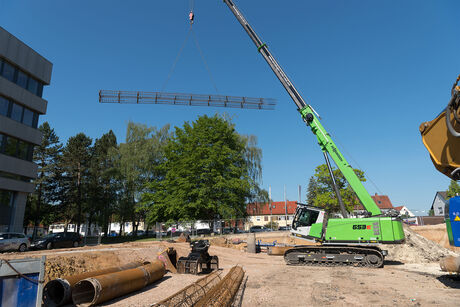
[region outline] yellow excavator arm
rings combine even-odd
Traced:
[[[460,79],[460,74],[452,87],[451,98],[446,108],[436,118],[431,121],[422,123],[419,129],[422,136],[422,140],[429,153],[433,163],[437,170],[454,180],[460,180],[460,86],[458,86]]]

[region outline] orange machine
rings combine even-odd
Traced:
[[[435,167],[439,171],[454,180],[460,180],[460,86],[458,86],[460,79],[460,74],[452,88],[451,98],[445,110],[440,113],[436,118],[431,121],[422,123],[419,129],[421,133],[423,142],[429,153]]]

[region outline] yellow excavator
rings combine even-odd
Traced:
[[[459,75],[451,90],[451,98],[447,106],[436,118],[431,121],[422,123],[419,129],[421,133],[423,142],[429,153],[433,163],[437,170],[454,180],[460,180],[460,87],[458,84],[460,80],[460,75]]]
[[[432,161],[436,169],[453,180],[460,180],[460,88],[459,84],[460,78],[460,74],[452,86],[451,97],[447,106],[436,118],[431,121],[422,123],[419,129],[422,136],[422,140],[430,155]],[[450,199],[446,206],[445,213],[446,226],[449,237],[450,244],[456,246],[460,246],[460,239],[458,235],[460,228],[460,221],[458,209],[460,206],[460,195]],[[441,260],[440,265],[443,271],[460,274],[460,257],[447,257]]]

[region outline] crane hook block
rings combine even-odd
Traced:
[[[190,11],[189,16],[190,24],[193,24],[194,20],[194,15],[193,11]]]

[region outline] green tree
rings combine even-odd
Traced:
[[[318,189],[317,182],[314,176],[310,177],[307,189],[307,196],[306,194],[307,203],[308,205],[313,206],[314,204],[314,200],[315,200],[317,196],[316,195]]]
[[[269,197],[268,192],[260,187],[260,185],[262,178],[262,152],[261,148],[257,147],[257,137],[253,135],[239,135],[244,144],[244,148],[243,155],[246,165],[248,174],[248,178],[250,186],[250,192],[248,197],[247,202],[256,204],[256,206],[260,206],[260,204],[264,204],[269,202]]]
[[[139,201],[145,185],[148,182],[156,180],[162,176],[157,166],[162,162],[163,156],[163,149],[169,137],[169,124],[158,130],[156,127],[148,127],[145,125],[129,122],[127,127],[126,142],[121,144],[115,149],[111,151],[111,155],[116,171],[119,184],[119,194],[117,210],[117,215],[120,222],[120,234],[123,222],[132,221],[136,232],[140,220],[145,219],[146,211],[146,207]]]
[[[33,160],[38,165],[37,177],[34,181],[35,189],[34,193],[29,195],[26,206],[24,222],[25,226],[33,222],[34,227],[33,238],[37,236],[37,228],[39,224],[45,221],[49,222],[53,222],[49,215],[54,213],[47,207],[55,202],[58,188],[56,180],[56,165],[62,150],[62,146],[59,141],[59,138],[50,126],[48,122],[44,122],[38,129],[42,134],[42,140],[40,145],[35,147],[34,151]],[[47,208],[43,208],[45,205]]]
[[[460,195],[460,185],[456,182],[458,181],[451,180],[450,184],[448,188],[447,195],[448,199],[449,199],[458,195]]]
[[[103,227],[105,235],[107,236],[110,217],[114,212],[114,205],[116,201],[117,186],[116,184],[113,163],[109,152],[117,146],[117,142],[116,137],[112,130],[111,130],[95,141],[94,145],[91,149],[91,158],[89,172],[89,187],[88,191],[89,195],[89,206],[87,206],[88,218],[88,229],[90,230],[93,222],[95,221]]]
[[[307,197],[309,204],[326,209],[329,212],[338,212],[340,209],[330,175],[326,164],[323,164],[316,167],[314,176],[310,178]],[[340,170],[333,168],[333,173],[343,201],[347,211],[351,212],[356,205],[361,204],[355,193],[344,177]],[[361,181],[365,182],[364,172],[358,169],[353,169],[356,174]]]
[[[91,157],[91,149],[92,139],[83,133],[78,133],[77,135],[69,138],[63,151],[59,164],[59,170],[62,175],[60,178],[61,186],[61,211],[66,224],[73,220],[76,220],[77,228],[77,232],[79,232],[82,221],[83,204],[87,204],[89,183],[88,177]]]
[[[143,202],[149,207],[148,218],[149,222],[175,220],[206,219],[240,217],[246,214],[246,201],[252,198],[251,191],[255,191],[257,180],[261,172],[260,162],[261,152],[256,147],[254,138],[243,137],[236,132],[233,123],[218,116],[209,117],[205,115],[200,117],[192,124],[185,122],[182,128],[176,127],[174,136],[170,140],[165,148],[165,161],[159,166],[164,178],[150,182],[147,186],[149,192],[143,194]]]

